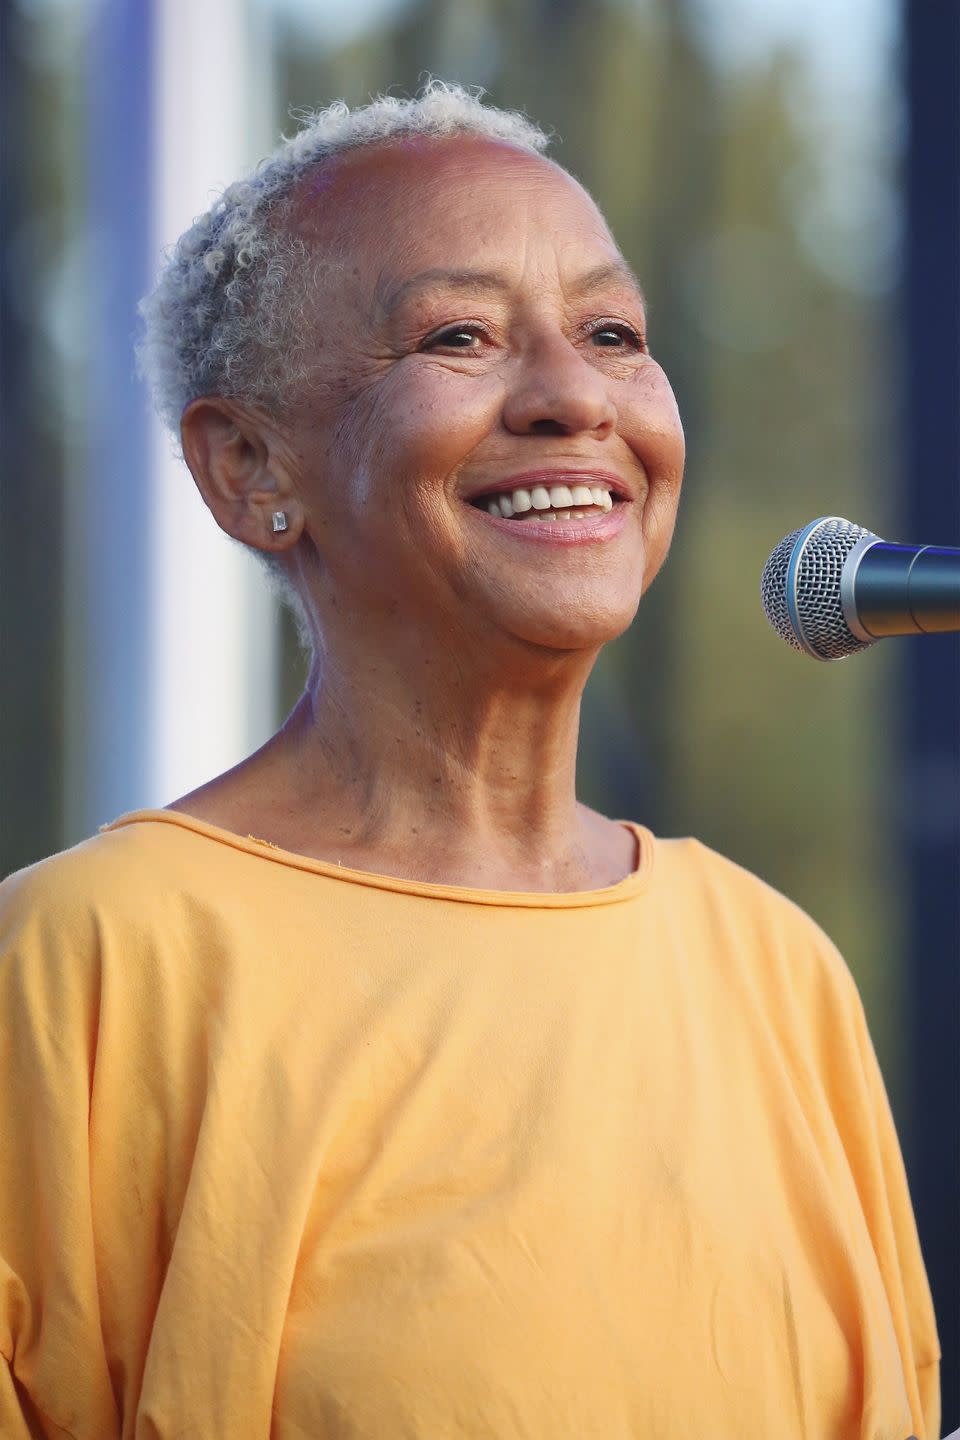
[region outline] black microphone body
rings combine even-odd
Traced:
[[[862,629],[873,639],[912,634],[960,631],[960,549],[929,546],[909,547],[878,540],[863,549],[849,584],[853,611]]]
[[[820,660],[842,659],[884,638],[903,635],[960,632],[960,549],[892,544],[840,517],[821,517],[784,538],[768,558],[761,581],[761,599],[770,625],[792,646]]]

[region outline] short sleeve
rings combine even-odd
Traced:
[[[870,1204],[868,1217],[881,1270],[897,1332],[917,1440],[939,1440],[941,1415],[940,1350],[932,1298],[923,1259],[902,1155],[886,1090],[858,996],[855,1016],[861,1059],[872,1107],[879,1176],[879,1192]]]
[[[55,858],[11,877],[0,886],[0,1434],[13,1440],[37,1436],[92,1440],[110,1440],[119,1434],[117,1411],[101,1333],[90,1192],[89,1113],[96,1056],[99,974],[96,916],[89,907],[77,901]]]

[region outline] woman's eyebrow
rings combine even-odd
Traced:
[[[623,258],[603,263],[586,272],[568,286],[570,293],[578,296],[587,294],[612,284],[618,284],[634,291],[645,310],[646,302],[642,288],[632,269]]]
[[[374,292],[374,307],[380,318],[388,319],[408,296],[418,290],[431,287],[477,292],[494,290],[502,293],[510,289],[512,282],[504,272],[442,267],[433,267],[405,280],[394,282],[383,276],[377,282]],[[620,259],[603,263],[590,269],[569,284],[568,293],[577,296],[588,294],[613,283],[624,285],[635,293],[645,308],[645,301],[641,287],[634,273],[625,260]]]
[[[411,293],[430,286],[471,291],[492,290],[505,291],[511,287],[507,276],[501,272],[439,267],[434,267],[400,282],[392,282],[385,277],[380,277],[374,289],[374,306],[381,318],[388,318]]]

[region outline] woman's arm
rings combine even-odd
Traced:
[[[121,1434],[101,1331],[90,1192],[89,1113],[96,1054],[100,986],[96,919],[89,906],[80,905],[57,857],[16,875],[0,885],[0,1356],[0,1433],[5,1437],[69,1437],[73,1440],[108,1440]]]
[[[933,1306],[910,1197],[904,1163],[883,1079],[858,996],[856,1021],[861,1059],[872,1104],[877,1163],[873,1174],[874,1183],[863,1199],[898,1336],[918,1440],[939,1440],[941,1419],[940,1352]]]

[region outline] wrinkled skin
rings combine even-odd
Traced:
[[[614,882],[634,868],[630,833],[575,802],[575,764],[580,694],[601,646],[624,631],[669,550],[683,470],[683,434],[669,382],[647,348],[643,300],[594,202],[572,178],[550,162],[498,143],[459,137],[394,143],[343,157],[303,183],[288,222],[323,260],[324,286],[305,340],[309,377],[273,416],[213,396],[194,402],[183,415],[184,452],[200,488],[222,528],[245,543],[282,552],[312,616],[318,651],[305,694],[279,734],[251,759],[175,806],[228,828],[248,830],[295,850],[361,868],[454,884],[537,890],[583,889]],[[619,533],[600,544],[552,545],[533,543],[494,525],[463,498],[523,471],[566,464],[603,470],[620,478],[627,498]],[[282,507],[290,528],[274,537],[269,515]]]

